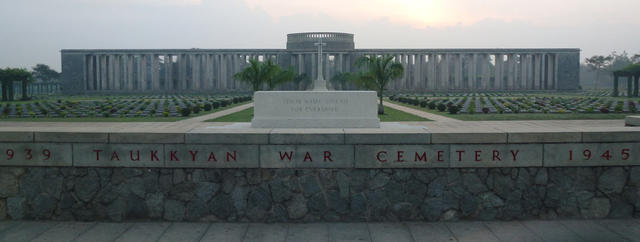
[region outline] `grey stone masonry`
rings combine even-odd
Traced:
[[[455,130],[446,135],[418,127],[385,127],[379,129],[308,129],[246,129],[218,128],[194,129],[185,133],[123,132],[89,132],[85,133],[0,131],[0,219],[27,220],[117,221],[128,220],[266,222],[361,221],[429,221],[582,218],[628,218],[640,216],[640,145],[637,128],[623,132],[586,131],[520,130],[516,132]]]
[[[354,64],[359,57],[367,55],[390,55],[395,57],[395,61],[401,62],[407,71],[399,81],[389,89],[400,91],[499,90],[577,90],[579,86],[579,71],[580,49],[572,48],[466,49],[457,48],[449,49],[355,49],[354,34],[327,32],[288,34],[287,49],[77,49],[66,49],[61,51],[63,91],[67,93],[139,93],[206,92],[249,91],[249,87],[234,80],[232,76],[244,68],[241,57],[248,57],[264,61],[270,59],[283,66],[290,66],[299,74],[315,77],[320,72],[328,79],[338,73],[356,70]],[[320,39],[326,44],[322,70],[318,70],[314,44]],[[159,60],[177,57],[175,64],[177,76],[172,76],[172,64],[159,65]],[[483,74],[479,84],[472,80],[464,77],[464,73],[469,77]],[[159,73],[165,74],[164,88],[160,89]],[[150,73],[151,85],[146,85],[146,73]],[[527,78],[523,69],[531,73],[531,78]],[[191,81],[187,81],[187,73],[192,73]],[[483,71],[476,70],[479,64],[483,66]],[[492,81],[490,69],[493,69],[494,77]],[[114,74],[124,79],[113,79]]]

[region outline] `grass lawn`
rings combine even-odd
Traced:
[[[117,117],[119,118],[111,117],[106,118],[104,117],[83,117],[63,118],[65,117],[57,118],[0,118],[0,122],[173,122],[196,117],[213,113],[231,108],[252,102],[250,101],[248,102],[244,102],[233,104],[206,112],[202,111],[197,114],[191,113],[191,115],[187,117],[178,116],[174,117]]]
[[[385,114],[378,116],[382,122],[388,122],[411,121],[432,121],[427,119],[420,117],[388,107],[385,107]],[[253,108],[249,108],[241,111],[220,117],[215,119],[207,120],[207,122],[250,122],[253,117]]]
[[[470,114],[451,114],[447,112],[440,112],[436,109],[432,110],[429,109],[393,101],[385,100],[392,103],[415,109],[447,117],[465,121],[480,121],[503,120],[576,120],[599,119],[623,119],[630,114],[622,113],[546,113],[521,113],[517,114],[513,113],[509,114],[486,114],[482,113]]]

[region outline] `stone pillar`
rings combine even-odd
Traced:
[[[519,67],[519,79],[520,77],[519,88],[521,90],[527,90],[527,81],[526,83],[527,78],[526,74],[527,74],[526,62],[526,58],[527,58],[526,54],[520,54],[519,59],[520,60]]]
[[[423,75],[422,70],[423,61],[425,57],[424,56],[424,55],[417,53],[419,54],[415,54],[414,65],[414,72],[415,70],[414,79],[414,84],[412,88],[415,90],[415,89],[422,90],[425,88]]]
[[[316,53],[312,53],[311,58],[311,80],[313,81],[317,79],[317,55]]]
[[[508,54],[507,57],[507,73],[506,71],[507,77],[507,90],[511,90],[515,89],[515,67],[516,69],[515,60],[515,54]]]
[[[467,64],[467,80],[466,89],[469,90],[473,90],[475,86],[476,80],[476,59],[477,57],[475,53],[468,55]]]
[[[301,53],[297,54],[297,60],[298,64],[297,67],[298,75],[302,75],[300,74],[304,73],[304,59],[303,54],[299,54]]]
[[[165,71],[164,76],[165,74],[165,80],[164,87],[166,91],[173,91],[175,87],[174,88],[173,81],[172,60],[172,56],[168,55],[164,55],[164,61]]]
[[[127,69],[128,69],[127,74],[127,90],[130,91],[134,90],[134,63],[135,59],[133,55],[132,55],[130,56],[129,56],[127,64],[128,64]],[[140,72],[139,68],[138,71],[139,72]]]
[[[541,68],[541,58],[540,54],[534,54],[533,57],[534,66],[533,83],[533,89],[538,90],[542,89],[541,88],[541,84],[540,86],[541,80],[541,74],[540,76]]]
[[[428,60],[427,65],[427,88],[430,92],[431,91],[435,90],[436,84],[435,86],[436,81],[436,77],[435,58],[436,54],[431,53],[427,55]]]
[[[207,54],[205,54],[203,55],[204,61],[204,73],[202,85],[203,90],[210,90],[211,88],[211,84],[212,70],[211,66],[212,64],[211,59],[211,55]]]
[[[140,54],[142,55],[138,55],[138,75],[136,89],[140,91],[145,90],[146,82],[146,78],[147,68],[146,59],[145,55]]]
[[[343,53],[339,53],[338,56],[338,61],[336,62],[337,64],[337,72],[342,73],[344,72],[344,58]]]
[[[447,54],[442,54],[440,64],[441,76],[441,80],[442,90],[448,90],[450,86],[449,64],[449,55]]]
[[[108,73],[107,71],[108,77],[108,83],[107,83],[109,91],[110,90],[114,90],[115,80],[115,66],[116,64],[115,57],[116,59],[115,55],[109,55],[108,64]]]
[[[639,80],[640,76],[635,76],[635,78],[633,88],[633,95],[634,97],[638,97],[639,91],[639,86],[638,88],[639,82]]]
[[[455,71],[454,75],[455,83],[454,89],[461,89],[462,87],[462,80],[463,70],[462,72],[463,66],[463,55],[461,54],[456,54],[454,55],[455,61]]]
[[[88,59],[88,64],[87,83],[87,90],[91,90],[91,91],[95,90],[94,84],[95,80],[96,73],[95,66],[95,60],[96,56],[94,55],[90,55]],[[38,88],[38,92],[40,89],[41,88]]]
[[[177,62],[178,62],[178,89],[183,90],[187,90],[188,88],[188,80],[189,82],[187,75],[188,57],[192,55],[189,54],[179,54]]]
[[[118,70],[118,74],[116,80],[116,89],[119,90],[126,90],[126,86],[128,74],[129,70],[127,69],[128,67],[127,62],[128,64],[128,55],[124,54],[125,55],[119,55],[117,59],[116,59],[118,63],[117,64],[116,66]]]
[[[547,81],[547,89],[549,90],[553,90],[554,88],[553,78],[554,76],[554,70],[553,58],[551,54],[547,54],[547,65],[546,69]]]
[[[332,77],[329,70],[330,69],[329,60],[329,55],[328,53],[324,53],[323,60],[323,75],[325,80],[330,80]]]
[[[196,91],[200,90],[200,84],[201,80],[200,69],[201,62],[200,59],[200,55],[196,54],[191,55],[192,59],[191,58],[192,76],[192,80],[191,84],[190,89]]]
[[[483,71],[482,85],[482,89],[487,90],[490,88],[491,81],[490,64],[490,54],[483,54],[483,59],[482,63]]]
[[[160,86],[159,75],[160,77],[159,69],[159,65],[158,56],[154,54],[149,54],[148,56],[150,60],[151,65],[149,69],[151,76],[151,88],[154,92],[160,90]]]
[[[197,80],[197,75],[198,75],[196,70],[197,68],[197,54],[192,53],[187,55],[185,61],[187,62],[186,67],[185,75],[187,76],[186,80],[187,80],[185,87],[186,90],[192,91],[197,90],[193,87],[195,87]]]
[[[231,63],[231,56],[228,54],[224,54],[222,63],[223,65],[223,79],[224,89],[227,90],[231,90],[230,82],[229,78],[229,74],[231,71],[232,66]]]
[[[502,69],[504,62],[503,55],[501,54],[496,54],[495,57],[495,67],[494,82],[493,89],[494,89],[498,90],[503,88],[503,67]]]
[[[553,89],[556,90],[558,89],[558,69],[557,54],[553,54]]]

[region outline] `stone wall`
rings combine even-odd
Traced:
[[[617,167],[525,168],[444,168],[422,169],[185,169],[151,168],[3,167],[0,171],[0,219],[107,221],[135,220],[141,219],[177,221],[245,221],[268,222],[347,221],[407,221],[490,220],[574,218],[611,218],[640,217],[640,167]]]

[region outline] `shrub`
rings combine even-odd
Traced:
[[[232,99],[232,101],[234,104],[239,102],[239,98],[235,97]]]
[[[200,112],[200,106],[196,106],[194,107],[193,108],[193,113],[197,113],[196,114]]]
[[[602,107],[601,109],[600,107],[600,112],[603,113],[609,113],[609,109],[606,107]]]
[[[181,108],[180,112],[183,117],[189,116],[191,112],[190,108],[186,107],[182,109]]]
[[[166,111],[162,113],[164,117],[169,117],[170,113]]]
[[[428,102],[425,100],[424,100],[420,102],[420,107],[424,108],[425,107],[426,107]]]
[[[212,109],[212,105],[210,103],[206,103],[203,108],[205,112],[206,111],[210,111]]]
[[[436,102],[434,101],[432,101],[428,103],[428,108],[432,110],[436,108]]]
[[[460,112],[460,107],[456,105],[453,105],[449,106],[448,110],[450,114],[457,114],[458,112],[459,110]]]
[[[482,112],[486,114],[490,112],[490,109],[487,107],[483,107],[482,110]]]
[[[445,111],[447,107],[442,103],[438,104],[437,107],[438,111],[443,112]]]
[[[221,106],[221,102],[219,101],[214,101],[212,105],[214,110],[215,109],[216,109],[220,107]]]

